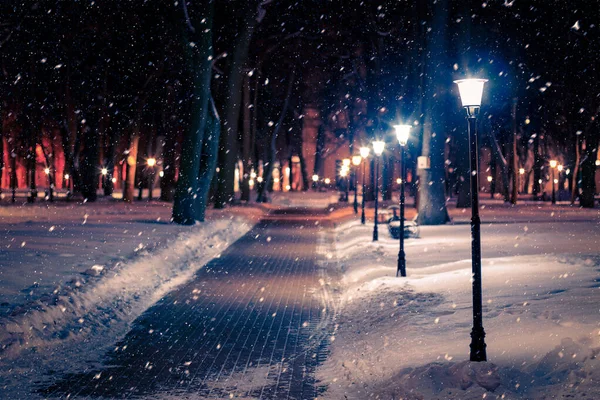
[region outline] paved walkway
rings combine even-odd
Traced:
[[[79,398],[93,397],[122,398],[190,399],[213,398],[309,399],[317,397],[319,387],[313,376],[317,364],[325,359],[327,337],[331,315],[326,288],[322,284],[323,271],[319,266],[321,256],[317,246],[323,245],[329,223],[324,213],[276,210],[225,252],[200,270],[194,280],[165,297],[136,320],[131,330],[107,357],[102,369],[65,377],[51,387],[42,390],[45,396]]]

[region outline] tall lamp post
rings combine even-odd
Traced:
[[[346,174],[342,176],[346,178],[345,186],[344,202],[348,202],[349,198],[349,190],[350,174],[350,170],[351,160],[348,158],[346,158],[342,160],[342,170],[345,170]]]
[[[525,169],[523,168],[519,168],[519,185],[518,183],[519,189],[522,193],[524,189],[524,185],[523,176],[525,173]]]
[[[376,166],[375,175],[375,203],[374,220],[373,241],[378,241],[378,207],[379,185],[379,158],[382,154],[384,150],[385,146],[385,142],[378,140],[373,142],[373,148],[375,156],[375,168]]]
[[[352,157],[352,164],[354,167],[353,171],[354,179],[353,184],[354,182],[354,213],[358,215],[358,204],[357,195],[358,189],[357,191],[358,181],[358,167],[362,161],[362,157],[360,155],[356,155]]]
[[[556,193],[555,186],[556,188],[555,170],[557,169],[558,163],[555,159],[550,161],[550,165],[552,172],[552,198],[551,200],[552,204],[556,204]]]
[[[153,188],[154,184],[155,174],[156,159],[152,157],[147,159],[147,165],[150,169],[149,174],[149,189],[148,200],[152,200],[153,196]]]
[[[360,154],[362,158],[365,162],[363,162],[362,177],[362,199],[361,204],[362,202],[361,208],[362,206],[361,223],[364,225],[366,221],[365,216],[365,205],[366,183],[365,178],[366,172],[366,159],[368,158],[370,151],[369,147],[361,147],[360,150]]]
[[[473,305],[473,326],[471,334],[470,355],[470,361],[487,361],[485,338],[485,332],[483,327],[482,308],[482,287],[481,264],[481,235],[478,198],[479,179],[478,174],[478,150],[477,117],[480,108],[484,85],[487,80],[483,79],[466,79],[455,81],[458,86],[462,105],[467,113],[469,142],[470,146],[470,168],[471,202],[472,210],[471,227],[472,277]]]
[[[410,133],[411,125],[394,125],[398,141],[401,148],[401,172],[400,195],[400,229],[399,233],[400,241],[400,247],[398,256],[397,277],[399,276],[406,277],[406,263],[404,247],[404,217],[405,201],[406,161],[405,163],[406,154],[405,149]]]

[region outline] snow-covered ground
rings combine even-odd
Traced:
[[[237,207],[221,211],[211,210],[205,223],[185,227],[169,223],[171,205],[157,203],[127,205],[119,202],[102,202],[93,205],[67,204],[20,206],[0,208],[0,225],[4,237],[1,255],[3,268],[0,290],[4,305],[0,320],[0,380],[18,391],[19,382],[31,382],[39,372],[36,366],[63,372],[84,362],[88,354],[100,354],[104,346],[112,345],[116,338],[126,333],[130,322],[172,289],[190,279],[197,270],[249,230],[263,213],[259,208]],[[77,354],[71,354],[74,347],[78,349]]]
[[[472,311],[469,226],[463,225],[421,228],[421,238],[406,240],[408,278],[395,278],[398,241],[390,239],[383,225],[378,243],[371,242],[372,226],[350,221],[336,227],[335,248],[326,254],[332,259],[329,274],[340,276],[340,284],[334,276],[330,283],[337,296],[335,331],[331,338],[330,355],[318,371],[318,377],[328,388],[323,397],[330,399],[501,399],[600,398],[600,311],[600,250],[599,219],[595,211],[573,210],[577,223],[554,219],[544,211],[532,208],[513,213],[524,223],[483,224],[483,273],[484,319],[489,363],[468,363]]]

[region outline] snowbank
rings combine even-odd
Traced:
[[[151,305],[172,289],[190,279],[196,271],[211,259],[216,257],[232,243],[248,231],[253,225],[252,219],[238,216],[224,216],[190,228],[187,232],[181,233],[153,251],[140,250],[134,258],[108,266],[94,265],[86,274],[73,279],[64,287],[60,288],[30,304],[17,308],[8,316],[2,317],[0,321],[0,356],[4,361],[15,358],[25,349],[38,349],[72,340],[90,340],[91,336],[100,336],[109,330],[124,333],[127,325]]]
[[[337,289],[339,306],[328,360],[318,369],[317,376],[327,388],[323,398],[340,399],[449,399],[516,398],[539,399],[567,397],[584,398],[600,398],[600,361],[596,358],[600,352],[599,283],[600,276],[597,259],[590,257],[577,258],[543,254],[483,259],[484,326],[487,331],[488,363],[467,362],[472,324],[470,258],[458,251],[448,256],[449,262],[410,269],[408,278],[395,278],[398,243],[383,237],[379,244],[371,242],[372,227],[349,222],[336,228],[336,249],[331,249],[330,258],[338,260],[339,271],[343,276]],[[407,241],[407,248],[433,246],[425,234],[423,239]],[[445,240],[460,242],[465,238],[448,235]]]

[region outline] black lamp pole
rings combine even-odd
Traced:
[[[555,168],[551,168],[552,172],[552,200],[551,202],[552,204],[556,204],[555,184]]]
[[[373,241],[378,241],[378,203],[379,181],[379,160],[377,156],[375,158],[375,165],[376,169],[375,174],[375,201],[374,220]]]
[[[472,273],[473,277],[472,281],[473,299],[473,326],[471,334],[470,355],[470,361],[487,361],[486,353],[485,334],[482,318],[482,284],[481,261],[481,236],[478,195],[479,178],[478,171],[478,144],[477,119],[478,107],[466,107],[468,118],[468,131],[470,147],[470,172],[472,216],[471,220],[472,252]]]
[[[405,146],[401,145],[401,174],[400,197],[400,230],[399,234],[400,238],[400,246],[398,258],[398,263],[397,276],[406,277],[406,261],[404,247],[404,224],[405,190]]]
[[[365,201],[366,189],[365,178],[366,164],[366,160],[367,159],[363,160],[362,183],[362,199],[361,204],[362,202],[361,208],[362,206],[361,223],[364,225],[366,221],[365,216]]]
[[[356,164],[354,168],[353,167],[354,179],[354,213],[357,214],[358,214],[358,206],[357,193],[358,177],[357,173],[358,167]]]

